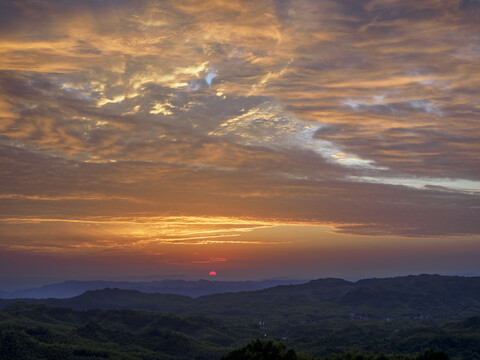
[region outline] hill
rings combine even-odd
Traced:
[[[149,294],[133,290],[109,289],[87,291],[81,295],[66,299],[25,300],[30,303],[42,303],[49,306],[70,308],[78,310],[99,309],[132,309],[165,312],[180,314],[189,314],[254,318],[259,320],[276,319],[311,322],[336,318],[342,320],[356,320],[360,321],[373,320],[381,321],[426,319],[437,320],[453,318],[463,318],[480,315],[480,277],[469,278],[432,275],[420,275],[383,279],[371,279],[352,282],[339,279],[318,279],[305,284],[280,286],[254,291],[208,295],[193,299],[187,296],[162,294]],[[14,300],[1,300],[0,306],[7,306]]]
[[[290,338],[282,340],[290,347],[310,355],[293,356],[296,352],[287,350],[283,345],[256,341],[237,350],[231,351],[259,336],[259,325],[253,322],[230,322],[220,317],[182,316],[135,310],[101,310],[75,311],[70,309],[49,307],[42,304],[32,305],[18,302],[0,311],[0,359],[145,359],[181,360],[186,359],[210,360],[219,359],[266,359],[353,360],[420,360],[447,359],[445,355],[441,357],[431,357],[436,353],[445,352],[453,360],[480,359],[480,316],[459,321],[449,322],[439,326],[422,323],[410,323],[385,324],[356,322],[345,326],[338,324],[335,328],[315,327],[307,328],[308,324]]]
[[[212,294],[229,292],[248,291],[252,291],[281,285],[298,284],[307,282],[303,280],[272,280],[250,281],[221,281],[199,280],[195,281],[179,280],[167,280],[144,282],[114,281],[78,281],[73,280],[58,283],[50,284],[37,288],[26,289],[9,292],[0,291],[0,299],[7,299],[32,298],[42,299],[51,298],[70,298],[81,294],[89,290],[99,290],[107,288],[115,288],[129,290],[135,290],[147,293],[155,293],[185,295],[191,297],[197,297]]]
[[[114,351],[120,345],[121,353],[134,351],[125,358],[183,359],[180,348],[190,349],[184,353],[198,358],[213,359],[230,349],[256,337],[282,340],[299,351],[322,356],[348,351],[367,354],[376,353],[415,355],[430,349],[446,352],[453,359],[480,359],[480,277],[469,278],[433,275],[420,275],[383,279],[370,279],[353,282],[337,279],[320,279],[297,285],[285,285],[259,290],[209,295],[196,298],[181,295],[146,293],[135,290],[110,289],[92,290],[68,299],[23,299],[21,303],[12,299],[0,300],[0,321],[2,334],[14,333],[18,343],[41,344],[44,328],[56,328],[54,339],[62,339],[60,348],[72,348],[62,331],[69,331],[87,349],[95,348],[112,358],[123,358]],[[156,342],[161,343],[162,339],[169,339],[161,358],[156,355]],[[40,352],[53,346],[47,344]],[[153,340],[147,338],[152,330]]]

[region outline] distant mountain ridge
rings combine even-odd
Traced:
[[[260,290],[236,292],[208,295],[195,298],[180,295],[153,293],[146,293],[135,290],[112,289],[90,290],[78,296],[66,299],[24,300],[29,303],[41,303],[49,306],[69,308],[77,310],[102,309],[121,309],[144,310],[167,313],[182,314],[245,317],[260,319],[272,317],[313,322],[332,318],[345,319],[350,318],[364,320],[443,318],[464,318],[472,316],[480,316],[480,277],[468,277],[429,275],[419,275],[384,279],[369,279],[353,282],[340,279],[320,279],[297,285],[281,285]],[[0,307],[8,306],[16,300],[0,300]]]
[[[305,280],[270,280],[248,281],[221,281],[199,280],[195,281],[179,280],[163,280],[147,282],[113,281],[83,281],[72,280],[63,282],[51,284],[40,287],[14,291],[10,292],[0,291],[0,299],[11,299],[30,298],[34,299],[61,298],[70,298],[81,294],[90,290],[100,290],[108,288],[114,288],[128,290],[135,290],[147,293],[155,293],[185,295],[191,297],[196,297],[218,293],[259,290],[280,285],[297,284],[308,282]]]

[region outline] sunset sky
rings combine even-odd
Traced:
[[[208,278],[209,271],[216,271],[218,280],[284,277],[307,279],[326,277],[362,278],[424,273],[459,274],[480,272],[480,0],[242,0],[191,1],[67,0],[0,0],[0,291],[68,279],[105,279]]]

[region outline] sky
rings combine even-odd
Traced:
[[[67,279],[213,278],[207,274],[215,270],[217,280],[280,278],[311,279],[325,277],[362,278],[424,273],[457,274],[480,274],[480,22],[480,0],[262,0],[162,1],[140,0],[0,0],[0,290]]]

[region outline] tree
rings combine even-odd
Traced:
[[[271,341],[273,340],[263,341],[257,339],[242,347],[233,351],[222,357],[222,360],[297,360],[297,356],[294,350],[288,349],[283,343]]]
[[[436,352],[429,350],[431,351],[426,351],[424,354],[419,356],[418,359],[419,360],[449,360],[448,356],[445,353],[441,352]]]

